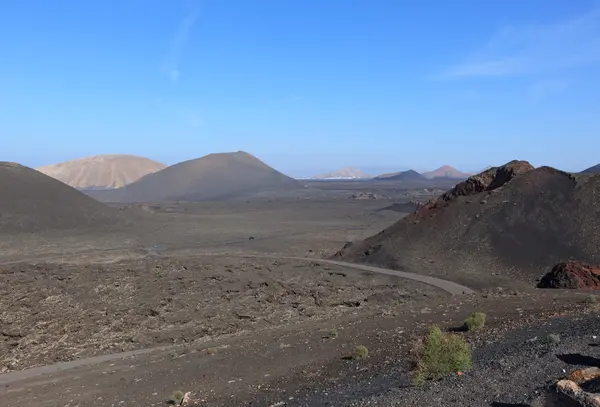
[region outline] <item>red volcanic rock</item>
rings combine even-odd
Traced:
[[[584,288],[600,290],[600,266],[592,265],[586,263],[574,261],[570,261],[565,263],[560,263],[554,266],[551,271],[544,276],[538,284],[538,288],[560,288],[577,289]]]
[[[455,198],[459,196],[467,196],[486,191],[490,191],[501,187],[517,176],[535,169],[529,162],[525,161],[514,160],[502,166],[491,168],[481,173],[472,176],[467,180],[456,185],[454,188],[443,195],[443,199],[447,201]]]
[[[514,160],[502,166],[491,168],[481,173],[472,176],[465,181],[459,183],[451,190],[419,207],[412,218],[421,219],[429,216],[432,211],[440,208],[446,206],[449,201],[452,201],[461,196],[471,196],[482,192],[495,190],[503,186],[516,177],[535,169],[529,162],[525,161]]]

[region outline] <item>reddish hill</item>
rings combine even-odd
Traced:
[[[423,173],[421,175],[428,179],[440,178],[457,179],[464,179],[468,178],[471,174],[462,172],[448,165],[445,165],[435,170]]]
[[[378,234],[344,248],[335,256],[356,261],[372,263],[419,272],[445,276],[467,285],[488,286],[516,279],[530,283],[559,262],[571,259],[597,264],[600,259],[598,248],[600,244],[600,176],[575,175],[547,167],[535,169],[525,161],[513,161],[501,167],[493,168],[470,178]]]

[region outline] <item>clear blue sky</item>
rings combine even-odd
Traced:
[[[95,154],[126,153],[143,155],[169,164],[214,152],[245,150],[292,175],[304,175],[348,165],[374,169],[430,169],[447,163],[468,171],[518,158],[575,171],[600,162],[600,0],[411,1],[406,0],[216,0],[194,1],[158,0],[4,0],[0,2],[0,132],[2,159],[37,166]]]

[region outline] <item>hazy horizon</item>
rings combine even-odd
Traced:
[[[370,173],[434,169],[447,164],[467,173],[518,159],[575,172],[600,163],[598,103],[600,99],[600,3],[596,0],[574,2],[533,0],[523,3],[457,1],[440,7],[415,2],[344,0],[183,1],[131,0],[37,2],[26,0],[4,2],[0,20],[1,51],[7,63],[0,66],[0,112],[0,136],[4,141],[2,159],[36,167],[89,156],[116,153],[141,155],[169,165],[215,152],[245,150],[284,173],[296,176],[311,176],[345,167],[356,167]]]
[[[289,176],[300,178],[311,178],[348,168],[359,169],[368,175],[375,176],[390,173],[412,170],[422,173],[439,169],[440,167],[448,165],[462,172],[469,173],[478,173],[486,169],[491,166],[499,166],[507,163],[492,163],[474,168],[464,168],[451,163],[441,163],[435,166],[430,167],[383,164],[375,165],[375,161],[371,162],[366,162],[362,165],[339,165],[335,167],[322,164],[327,161],[317,163],[312,167],[301,167],[285,166],[286,158],[285,154],[276,156],[271,160],[263,158],[265,157],[255,156],[260,160]],[[191,157],[179,161],[167,162],[156,160],[166,165],[169,166],[191,159],[196,159],[202,157]],[[570,172],[579,172],[590,167],[570,169],[557,167],[559,169]],[[549,165],[544,163],[540,164],[532,162],[530,163],[536,167]],[[118,153],[112,152],[107,155],[119,154],[138,155],[131,153]],[[39,168],[39,165],[33,166],[27,165],[33,168]],[[225,151],[224,153],[233,153],[233,151]],[[76,157],[74,159],[91,157]],[[60,162],[53,162],[49,164],[57,164]],[[224,152],[213,152],[216,153],[222,153]],[[145,157],[152,159],[152,157]],[[20,163],[26,165],[26,163]]]

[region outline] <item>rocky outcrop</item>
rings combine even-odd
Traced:
[[[482,192],[497,190],[519,175],[523,174],[535,169],[529,162],[525,161],[514,160],[502,166],[491,168],[479,174],[474,175],[470,177],[465,181],[459,183],[453,188],[442,195],[420,206],[413,216],[418,219],[428,217],[432,212],[448,205],[449,201],[453,201],[462,196],[466,197],[478,194]]]
[[[600,378],[600,368],[596,367],[589,367],[589,368],[574,370],[576,371],[571,372],[567,379],[574,382],[579,385],[590,382],[591,381]]]
[[[467,196],[486,191],[490,191],[501,187],[517,176],[535,169],[529,162],[525,161],[514,160],[500,167],[493,167],[479,174],[472,176],[465,181],[458,184],[451,190],[447,192],[443,195],[443,199],[447,201],[454,199],[459,196]]]
[[[538,288],[555,288],[578,289],[586,288],[589,289],[600,290],[600,266],[593,265],[581,262],[574,261],[570,261],[557,264],[542,278],[538,284]]]
[[[586,387],[590,387],[590,383],[596,381],[600,378],[600,369],[595,367],[584,369],[580,369],[573,372],[565,379],[559,381],[553,386],[549,390],[546,395],[545,406],[550,407],[600,407],[600,394],[594,392],[586,391]]]

